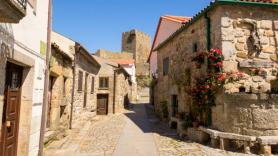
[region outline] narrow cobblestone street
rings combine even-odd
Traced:
[[[60,140],[51,142],[46,148],[45,153],[46,156],[102,156],[154,156],[158,155],[163,156],[182,156],[186,155],[199,156],[207,156],[211,155],[218,156],[226,156],[245,155],[239,153],[227,152],[205,146],[197,143],[193,143],[185,140],[185,141],[178,139],[176,132],[170,129],[156,118],[151,108],[144,104],[134,104],[130,111],[126,110],[125,113],[106,116],[100,116],[94,117],[91,121],[84,117],[82,121],[81,120],[77,126],[70,131],[68,136]]]

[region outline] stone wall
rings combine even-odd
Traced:
[[[155,85],[156,95],[154,100],[156,112],[160,112],[160,102],[167,101],[169,113],[172,114],[172,95],[177,95],[178,97],[179,112],[189,112],[191,108],[191,99],[189,95],[185,92],[185,87],[189,85],[194,82],[194,78],[200,74],[206,71],[205,67],[198,69],[194,68],[194,64],[192,62],[192,57],[195,53],[193,50],[194,45],[197,45],[197,52],[207,51],[207,23],[205,18],[203,16],[195,22],[158,50],[158,77],[156,87]],[[215,32],[211,34],[212,46],[215,47],[221,43],[221,40],[216,37],[220,35],[220,31],[216,31],[220,28],[216,23],[220,23],[220,14],[215,14],[215,10],[209,14],[211,19],[211,32]],[[167,75],[163,75],[163,59],[169,57],[169,72]],[[190,83],[184,81],[189,78]],[[189,71],[188,73],[184,71]]]
[[[89,58],[89,54],[85,56],[85,55],[79,52],[76,55],[76,59],[75,78],[74,105],[74,112],[73,116],[74,118],[78,118],[78,114],[84,111],[97,113],[96,112],[96,94],[95,92],[91,92],[92,88],[91,89],[92,85],[93,81],[92,82],[93,77],[95,78],[98,73],[99,69],[92,61],[94,61],[90,56]],[[78,78],[79,72],[80,70],[83,74],[83,79],[82,90],[78,91]],[[85,108],[84,105],[84,94],[87,94],[87,102]],[[87,89],[85,92],[85,80],[87,74]]]
[[[278,94],[252,94],[234,93],[232,94],[219,94],[216,99],[216,106],[212,110],[213,128],[221,131],[235,133],[245,135],[264,136],[273,135],[278,135],[278,117],[277,119],[278,109],[277,104],[278,98]]]
[[[277,135],[278,126],[277,125],[277,107],[276,105],[278,101],[277,96],[277,67],[278,29],[278,16],[277,18],[278,9],[272,9],[260,7],[236,6],[238,7],[228,6],[224,6],[219,9],[219,15],[221,11],[221,32],[222,48],[225,59],[223,66],[226,73],[230,73],[229,78],[224,86],[224,90],[217,95],[216,108],[215,106],[212,110],[213,127],[220,130],[239,134],[250,135]],[[238,73],[240,73],[241,77],[237,77]]]
[[[72,89],[73,70],[72,69],[72,61],[70,57],[65,55],[65,54],[57,49],[52,48],[52,54],[50,68],[50,73],[51,75],[54,79],[52,86],[52,90],[50,114],[50,130],[58,130],[64,134],[65,130],[69,128],[69,120],[71,103]],[[63,87],[65,84],[65,94],[63,89]]]
[[[135,61],[136,69],[136,76],[149,76],[150,74],[149,65],[147,62],[150,53],[151,47],[150,36],[149,36],[146,34],[137,30],[132,30],[128,32],[124,32],[122,35],[122,51],[125,51],[133,54],[133,57]],[[140,78],[137,78],[138,84],[141,84],[140,80],[141,81],[145,81]]]
[[[95,54],[96,56],[106,59],[133,59],[133,54],[128,52],[114,52],[102,49],[99,49]]]
[[[116,112],[122,112],[124,108],[125,104],[128,104],[130,100],[132,95],[131,94],[132,84],[131,83],[128,76],[123,69],[119,69],[121,70],[118,70],[116,78],[116,85],[115,104]]]

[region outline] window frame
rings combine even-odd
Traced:
[[[83,89],[83,75],[84,75],[83,71],[79,70],[78,75],[78,82],[77,91],[82,91]]]
[[[163,59],[163,76],[165,76],[169,74],[169,67],[170,61],[169,57],[167,57]]]
[[[108,89],[109,87],[109,77],[99,77],[99,89]]]
[[[91,93],[92,95],[95,91],[95,78],[96,77],[92,76],[91,85]]]

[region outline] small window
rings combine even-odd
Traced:
[[[67,79],[68,78],[64,77],[63,82],[63,96],[66,96],[66,85]]]
[[[79,71],[78,78],[78,91],[82,91],[83,79],[83,72],[81,71]]]
[[[164,59],[163,62],[163,73],[164,77],[166,75],[168,75],[169,69],[169,58],[168,57]]]
[[[99,88],[102,89],[107,89],[109,86],[109,78],[107,77],[100,77],[99,80]]]
[[[91,93],[94,93],[95,82],[95,78],[93,76],[92,78],[91,89]]]
[[[195,43],[193,45],[193,52],[198,52],[198,45],[199,44]]]

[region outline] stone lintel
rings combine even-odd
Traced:
[[[274,62],[270,61],[258,61],[248,60],[244,60],[239,62],[239,66],[244,68],[248,68],[252,67],[257,68],[261,67],[264,68],[272,68],[274,66]]]

